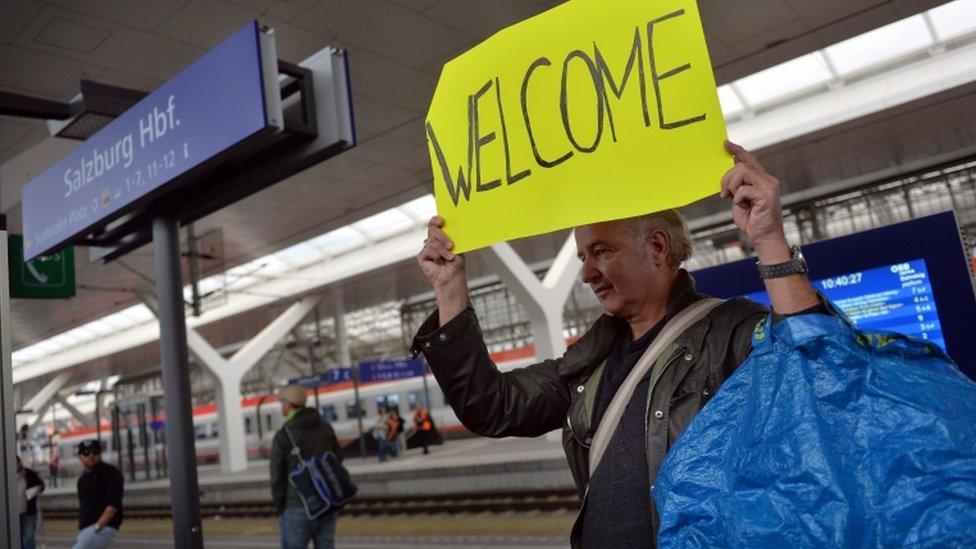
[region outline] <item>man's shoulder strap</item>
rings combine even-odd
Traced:
[[[285,426],[283,424],[282,430],[286,435],[291,445],[291,454],[300,460],[302,459],[301,452],[296,442],[287,426],[287,421]]]
[[[712,310],[724,301],[713,298],[706,298],[693,303],[671,318],[652,342],[633,368],[612,399],[598,426],[589,451],[589,472],[592,477],[620,420],[623,413],[640,381],[652,366],[677,337],[694,324],[703,318]]]

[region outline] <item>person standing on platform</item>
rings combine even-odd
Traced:
[[[398,407],[394,407],[391,412],[391,419],[392,423],[395,427],[395,435],[393,441],[395,447],[398,452],[406,450],[405,437],[405,419],[400,415]]]
[[[16,467],[18,479],[19,521],[20,525],[21,549],[34,549],[38,515],[37,500],[38,495],[45,490],[45,485],[36,472],[23,466],[21,458],[16,456]]]
[[[124,478],[117,468],[102,461],[100,451],[100,442],[92,440],[78,444],[78,456],[85,470],[77,482],[77,490],[79,501],[79,531],[74,549],[103,549],[109,547],[115,539],[123,519]]]
[[[390,408],[385,416],[386,418],[388,429],[388,434],[387,438],[390,455],[395,458],[399,456],[399,447],[398,443],[399,431],[400,426],[397,418],[398,414],[395,408]]]
[[[390,424],[384,407],[379,407],[377,411],[377,417],[371,431],[372,436],[376,440],[378,449],[378,462],[385,462],[389,451],[389,444]]]
[[[418,443],[423,449],[423,454],[429,454],[429,446],[434,427],[428,409],[419,403],[415,405],[414,416],[415,431]]]
[[[53,448],[54,455],[52,459],[49,464],[49,474],[52,487],[58,487],[58,477],[60,468],[59,449],[58,447]]]
[[[494,437],[521,436],[535,437],[562,428],[563,446],[583,505],[570,535],[573,547],[654,547],[659,523],[652,496],[658,471],[667,453],[695,415],[751,352],[753,330],[771,311],[743,298],[718,303],[697,292],[692,277],[680,266],[691,254],[692,238],[678,211],[669,210],[631,218],[579,226],[575,233],[582,281],[590,286],[605,313],[560,357],[501,373],[490,358],[476,315],[470,304],[464,256],[454,254],[441,217],[432,217],[418,263],[433,287],[438,307],[419,329],[411,348],[415,355],[423,352],[447,400],[464,426],[479,435]],[[727,140],[724,147],[738,162],[721,179],[721,197],[730,199],[733,220],[757,251],[757,277],[763,280],[777,319],[785,315],[833,313],[810,284],[800,249],[788,245],[783,224],[778,179],[768,174],[752,154]],[[634,377],[629,375],[649,348],[664,350],[651,362]],[[684,319],[695,319],[686,310],[706,315],[678,329]],[[606,196],[594,196],[593,200],[613,200],[611,180]],[[595,436],[604,417],[609,420],[599,439]],[[669,335],[652,347],[661,332]]]
[[[338,512],[332,511],[324,514],[315,519],[308,518],[298,493],[289,483],[289,474],[297,465],[296,458],[292,453],[292,438],[298,447],[301,455],[307,458],[327,452],[334,452],[341,460],[341,450],[334,428],[313,409],[306,407],[307,393],[305,388],[295,385],[288,385],[280,390],[278,394],[285,420],[281,430],[276,433],[273,439],[270,466],[272,497],[278,516],[281,549],[305,549],[311,540],[316,549],[330,549],[334,547],[335,528]]]

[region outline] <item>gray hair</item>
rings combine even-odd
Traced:
[[[667,234],[670,244],[668,259],[671,266],[676,268],[692,256],[692,238],[683,217],[677,210],[671,209],[633,217],[628,219],[638,239],[638,243],[641,248],[645,245],[650,234],[654,230],[663,230]]]

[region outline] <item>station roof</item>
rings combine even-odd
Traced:
[[[197,222],[196,234],[222,230],[226,273],[206,284],[224,284],[257,307],[269,308],[292,293],[269,293],[268,286],[311,268],[375,256],[377,244],[416,235],[431,212],[430,168],[421,124],[443,63],[505,26],[535,14],[558,1],[386,0],[289,1],[231,0],[125,2],[108,0],[81,4],[67,0],[7,0],[0,28],[0,89],[56,100],[74,94],[79,78],[150,91],[249,19],[275,28],[280,58],[295,63],[331,44],[347,48],[360,146]],[[801,193],[826,184],[849,184],[884,173],[969,154],[976,140],[974,68],[967,79],[949,71],[972,66],[975,0],[817,0],[705,0],[700,6],[722,103],[733,139],[742,134],[746,145],[760,148],[771,171],[782,177],[786,193]],[[140,302],[140,296],[153,293],[151,250],[144,248],[108,265],[89,263],[83,252],[77,262],[79,296],[69,301],[14,301],[12,309],[16,368],[151,321],[151,314]],[[43,122],[0,116],[0,207],[15,229],[20,224],[19,187],[77,144],[49,136]],[[424,286],[402,250],[396,250],[384,274],[359,269],[343,281],[348,310],[394,297],[405,298]],[[558,248],[558,235],[519,242],[519,250],[530,257],[551,257]],[[693,222],[724,215],[725,204],[708,199],[687,210]],[[804,109],[818,116],[799,125]],[[871,105],[857,105],[858,99],[869,98]]]

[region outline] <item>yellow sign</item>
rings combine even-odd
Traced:
[[[426,121],[426,134],[430,151],[437,208],[459,253],[503,241],[589,223],[618,219],[684,205],[719,191],[721,175],[733,164],[721,145],[727,135],[695,0],[573,0],[504,30],[444,66]]]

